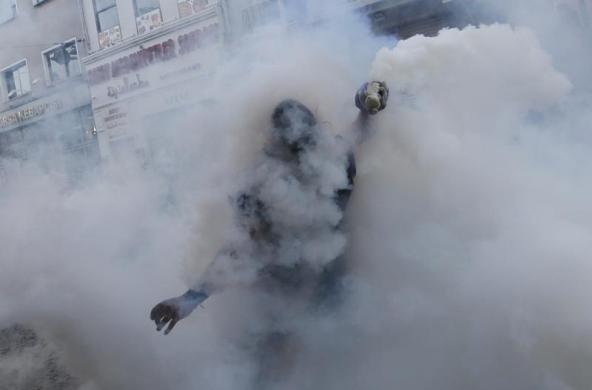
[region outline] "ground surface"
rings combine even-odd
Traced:
[[[0,389],[5,390],[69,390],[78,388],[78,381],[68,373],[58,356],[56,349],[40,337],[33,329],[20,325],[13,325],[0,331]]]

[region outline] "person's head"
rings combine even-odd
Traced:
[[[275,108],[272,115],[272,132],[273,142],[297,154],[315,146],[317,141],[317,121],[313,113],[305,105],[298,101],[293,99],[288,99],[279,103]]]

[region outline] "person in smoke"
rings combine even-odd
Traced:
[[[150,317],[155,322],[158,332],[167,326],[164,333],[168,334],[181,319],[185,318],[207,298],[228,288],[245,287],[269,294],[280,300],[279,311],[314,305],[325,305],[337,296],[339,281],[345,267],[343,256],[346,240],[342,225],[343,215],[353,189],[356,172],[352,143],[341,137],[334,137],[320,125],[311,110],[299,101],[289,99],[281,102],[276,106],[271,117],[271,133],[260,162],[250,174],[246,175],[242,190],[234,200],[236,225],[227,243],[208,266],[197,284],[180,296],[162,301],[151,310]],[[355,104],[361,112],[353,126],[353,139],[356,143],[363,140],[368,130],[369,118],[386,107],[389,92],[385,83],[374,81],[362,85],[355,95]]]

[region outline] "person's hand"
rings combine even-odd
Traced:
[[[180,319],[180,315],[179,302],[180,297],[170,299],[166,300],[159,303],[151,310],[150,316],[151,320],[155,321],[157,327],[157,331],[159,331],[168,324],[167,328],[164,332],[164,334],[168,334],[173,328]]]
[[[206,293],[190,290],[182,295],[174,298],[168,299],[159,303],[151,310],[150,319],[155,322],[158,331],[162,330],[166,325],[167,327],[164,332],[165,335],[170,333],[178,321],[186,317],[200,304],[209,296]]]
[[[370,81],[372,82],[365,83],[359,88],[355,96],[355,104],[362,112],[373,115],[385,109],[386,108],[389,95],[389,90],[385,82],[377,81]]]

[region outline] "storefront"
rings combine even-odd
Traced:
[[[0,155],[4,158],[22,160],[32,160],[36,163],[49,168],[54,167],[65,169],[70,176],[77,177],[89,168],[96,166],[98,162],[99,154],[88,88],[85,83],[76,83],[58,92],[29,102],[13,109],[0,114]]]
[[[122,43],[115,47],[97,52],[83,60],[86,66],[92,98],[92,106],[103,159],[115,159],[132,154],[149,155],[154,147],[151,143],[155,133],[160,137],[166,137],[167,130],[166,121],[170,118],[182,116],[183,112],[204,99],[199,92],[215,70],[221,56],[222,34],[217,10],[213,9],[196,17],[181,19],[172,24]]]

